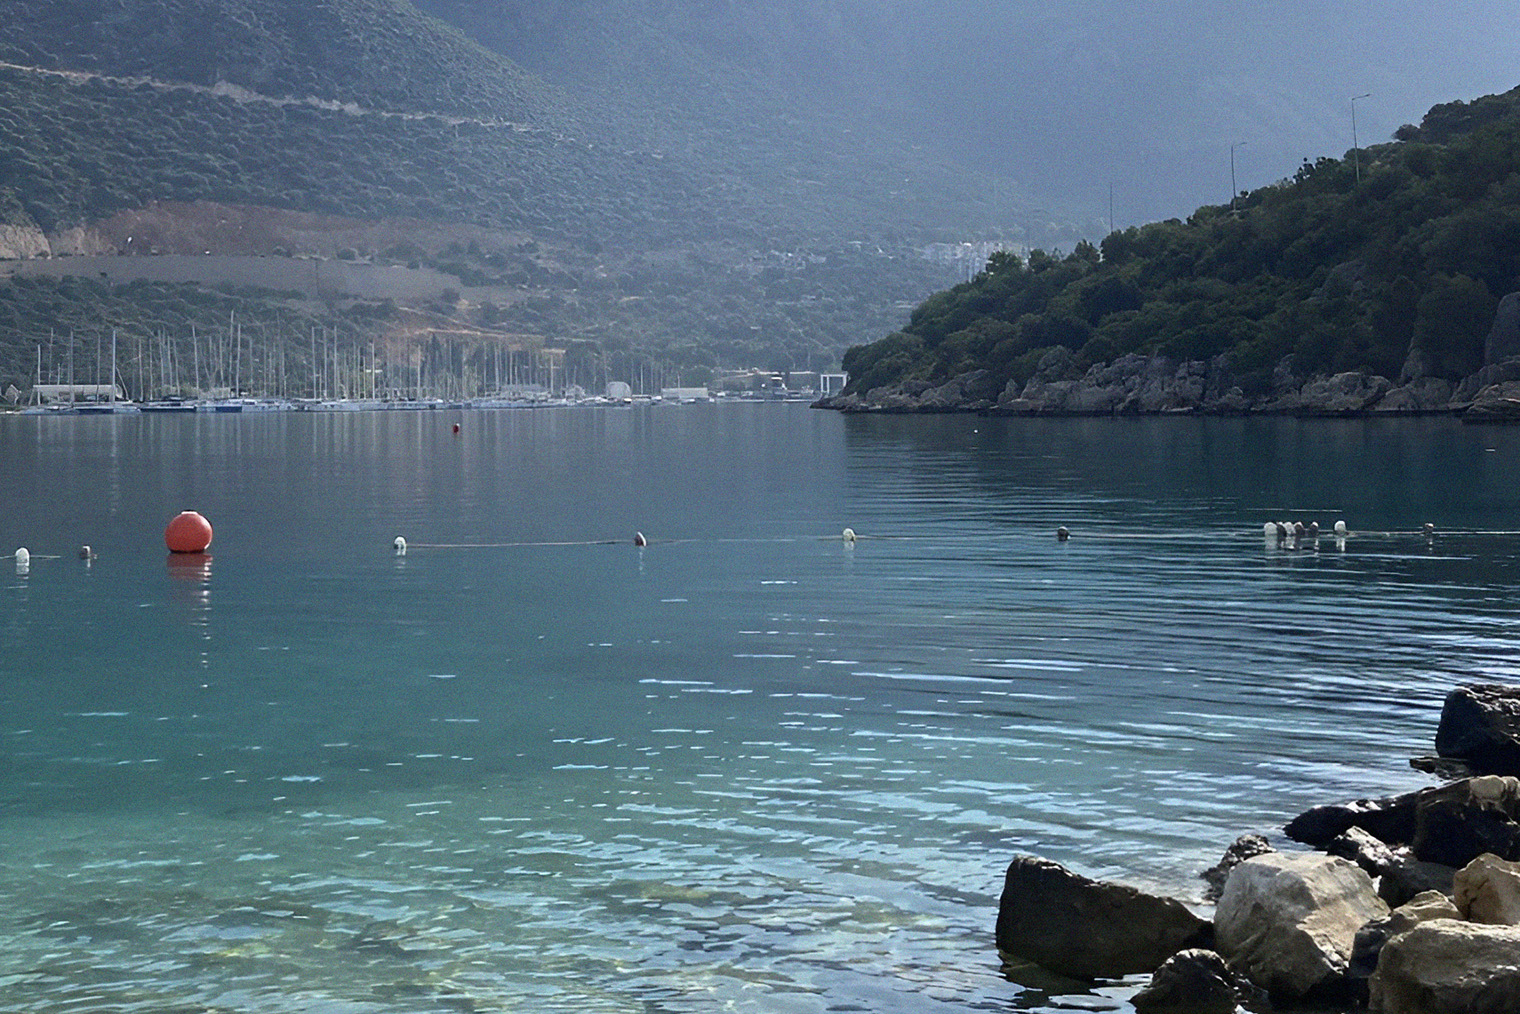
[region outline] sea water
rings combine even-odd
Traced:
[[[765,1012],[1125,1009],[1132,985],[1088,990],[1000,966],[991,936],[1004,867],[1023,852],[1198,902],[1199,874],[1241,832],[1272,834],[1307,806],[1427,785],[1407,759],[1429,751],[1444,694],[1461,681],[1516,679],[1520,430],[1465,427],[1451,420],[855,418],[774,403],[528,411],[0,418],[0,552],[30,548],[27,572],[0,561],[0,1011],[376,1011]],[[162,527],[182,509],[200,510],[216,527],[209,557],[168,557]],[[1261,527],[1273,519],[1348,523],[1352,537],[1282,548]]]

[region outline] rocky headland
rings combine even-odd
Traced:
[[[1061,345],[1048,350],[1027,382],[1001,381],[988,370],[973,370],[937,384],[922,380],[836,395],[817,401],[816,407],[849,412],[910,413],[972,413],[1008,416],[1113,416],[1183,414],[1218,415],[1274,414],[1316,417],[1455,415],[1472,422],[1520,422],[1520,292],[1503,298],[1485,347],[1485,367],[1457,382],[1430,375],[1419,349],[1412,350],[1397,378],[1354,372],[1300,376],[1289,356],[1276,365],[1269,390],[1248,393],[1238,384],[1225,355],[1211,360],[1180,361],[1161,356],[1129,355],[1081,370],[1075,354]]]
[[[1520,686],[1477,685],[1458,688],[1448,696],[1436,737],[1436,757],[1414,759],[1414,766],[1446,776],[1447,782],[1405,795],[1316,806],[1285,825],[1286,837],[1306,848],[1279,851],[1259,835],[1243,835],[1204,876],[1212,919],[1175,900],[1149,895],[1124,885],[1089,880],[1039,856],[1017,856],[1007,868],[996,928],[998,954],[1010,967],[1029,963],[1074,980],[1103,980],[1150,972],[1149,983],[1132,998],[1137,1011],[1161,1014],[1234,1014],[1243,1003],[1251,1009],[1348,1010],[1364,1006],[1382,1014],[1506,1014],[1520,1007]]]

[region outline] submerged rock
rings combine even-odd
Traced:
[[[1238,1006],[1240,991],[1236,978],[1220,955],[1213,951],[1204,949],[1186,949],[1172,956],[1152,975],[1151,982],[1132,998],[1132,1002],[1139,1014],[1234,1014]]]
[[[1217,906],[1215,928],[1217,948],[1233,967],[1278,1000],[1297,1001],[1307,999],[1339,999],[1355,992],[1347,974],[1356,933],[1369,922],[1387,916],[1389,909],[1377,896],[1367,874],[1350,862],[1330,856],[1271,854],[1244,861],[1231,872]]]
[[[1031,962],[1059,974],[1081,979],[1110,978],[1154,970],[1178,951],[1210,943],[1210,926],[1176,900],[1149,895],[1129,886],[1090,880],[1038,856],[1017,857],[1007,868],[996,925],[996,945],[1003,956]]]

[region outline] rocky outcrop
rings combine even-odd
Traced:
[[[1211,927],[1176,900],[1153,896],[1124,885],[1101,882],[1082,877],[1049,860],[1028,856],[1014,859],[1007,870],[995,928],[997,949],[1007,959],[1027,961],[1059,974],[1082,979],[1109,978],[1153,970],[1178,951],[1209,944]]]
[[[1369,922],[1388,916],[1388,907],[1377,897],[1370,877],[1350,862],[1325,855],[1289,855],[1276,853],[1244,861],[1232,871],[1218,903],[1215,920],[1216,946],[1233,967],[1277,999],[1296,1001],[1308,999],[1334,999],[1349,995],[1353,988],[1347,974],[1356,932]]]
[[[1520,1010],[1520,927],[1496,927],[1448,919],[1438,919],[1422,923],[1388,940],[1381,950],[1377,970],[1369,981],[1370,1009],[1383,1014],[1500,1014]]]
[[[1371,407],[1371,412],[1378,415],[1424,415],[1448,412],[1454,388],[1450,381],[1432,377],[1422,377],[1409,380],[1389,389],[1386,394]]]
[[[1300,389],[1298,414],[1312,416],[1346,416],[1363,414],[1378,404],[1393,386],[1386,377],[1352,372],[1345,372],[1330,377],[1312,379]]]
[[[1460,686],[1447,694],[1435,738],[1435,748],[1439,756],[1459,759],[1483,774],[1520,775],[1520,687],[1491,684]]]
[[[1206,882],[1205,901],[1217,902],[1230,872],[1244,860],[1276,851],[1264,837],[1254,834],[1247,834],[1241,836],[1227,848],[1219,863],[1202,873],[1201,878]]]
[[[1489,854],[1480,856],[1456,874],[1453,884],[1455,906],[1463,918],[1472,922],[1494,925],[1520,925],[1520,863],[1506,861]]]
[[[1493,325],[1485,343],[1485,364],[1492,364],[1514,357],[1520,357],[1520,291],[1506,295],[1500,300]]]
[[[1395,797],[1317,807],[1295,818],[1284,828],[1291,838],[1316,848],[1323,848],[1355,826],[1387,845],[1406,846],[1415,860],[1460,868],[1487,851],[1508,859],[1520,859],[1520,778],[1492,775],[1472,778]]]
[[[1153,973],[1150,983],[1132,998],[1132,1003],[1139,1014],[1235,1014],[1242,990],[1235,976],[1218,953],[1203,949],[1188,949],[1175,954]]]
[[[52,250],[42,230],[34,225],[16,224],[0,224],[0,259],[20,259],[51,256]]]
[[[1499,385],[1520,381],[1520,356],[1489,364],[1462,380],[1454,389],[1451,400],[1454,407],[1467,408],[1483,390]]]
[[[1520,381],[1511,381],[1486,387],[1479,391],[1462,415],[1463,421],[1473,423],[1520,423]]]

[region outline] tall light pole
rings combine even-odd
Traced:
[[[1235,152],[1238,147],[1245,146],[1248,142],[1243,141],[1230,144],[1231,185],[1232,189],[1230,208],[1232,214],[1235,210],[1236,206],[1236,196],[1238,192],[1236,181],[1236,169]]]
[[[1355,105],[1356,101],[1370,97],[1372,93],[1366,93],[1361,95],[1355,96],[1350,99],[1352,131],[1353,135],[1353,152],[1355,172],[1355,178],[1358,183],[1360,178],[1359,163],[1359,148],[1357,136]]]

